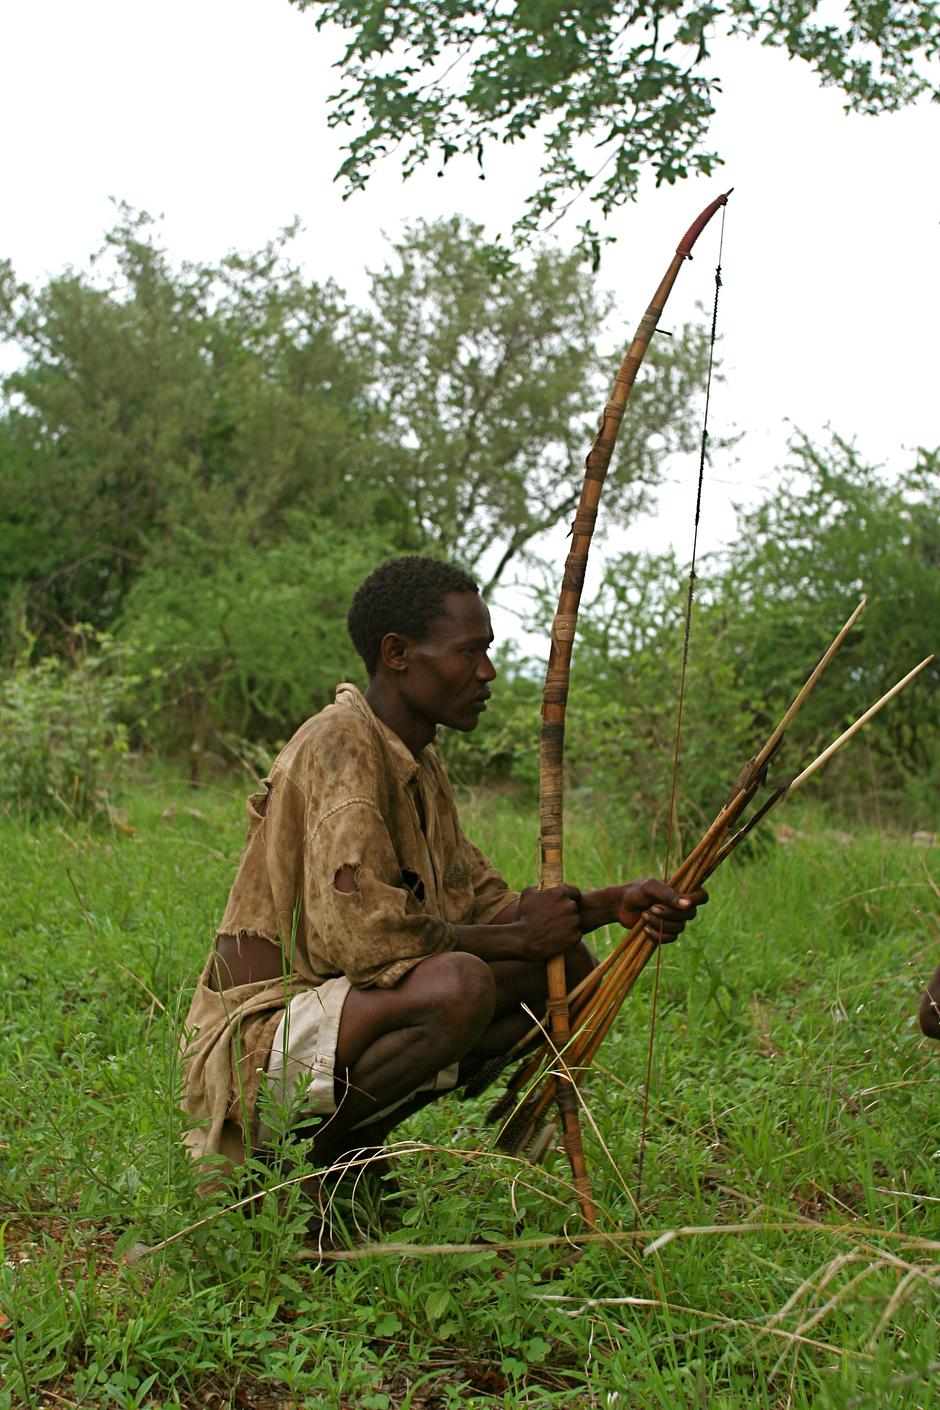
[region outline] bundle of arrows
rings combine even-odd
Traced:
[[[558,1097],[561,1079],[577,1087],[640,973],[656,949],[641,919],[627,932],[613,950],[568,997],[571,1035],[563,1051],[557,1049],[550,1033],[538,1024],[510,1052],[479,1074],[475,1090],[480,1091],[504,1067],[528,1053],[511,1078],[506,1092],[489,1113],[489,1121],[501,1123],[496,1143],[504,1150],[539,1160],[545,1152],[550,1113]],[[762,820],[794,793],[935,658],[928,656],[892,687],[796,776],[774,787],[763,802],[745,819],[783,742],[786,729],[864,609],[864,598],[843,626],[758,754],[746,763],[711,825],[669,879],[677,890],[690,891],[704,884]]]
[[[637,978],[657,946],[642,919],[628,931],[619,945],[570,995],[566,990],[564,955],[555,956],[547,965],[546,1025],[536,1025],[511,1052],[484,1065],[466,1090],[480,1092],[512,1061],[524,1057],[503,1099],[494,1107],[490,1118],[501,1123],[498,1145],[538,1160],[548,1146],[549,1112],[556,1105],[581,1210],[589,1229],[597,1223],[583,1149],[578,1084]],[[563,751],[571,659],[588,556],[603,485],[631,389],[679,272],[709,221],[726,206],[729,192],[718,196],[697,218],[681,240],[624,357],[590,449],[553,624],[542,703],[540,778],[541,887],[548,888],[563,882]],[[780,748],[786,729],[861,612],[863,601],[843,627],[764,746],[743,768],[723,807],[696,846],[668,879],[674,888],[687,892],[697,889],[773,809],[799,789],[844,743],[932,660],[929,656],[892,688],[796,777],[777,787],[746,821],[744,816],[765,783],[768,767]],[[688,598],[673,777],[674,799],[695,569],[695,555],[707,441],[707,417],[711,375],[710,361]],[[711,345],[714,350],[721,273],[719,253]]]

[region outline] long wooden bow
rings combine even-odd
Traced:
[[[692,258],[692,247],[712,216],[726,204],[730,191],[717,197],[697,218],[683,238],[639,326],[619,370],[588,456],[580,499],[573,523],[558,605],[552,625],[550,654],[542,696],[540,766],[540,837],[542,890],[563,882],[563,771],[565,719],[572,651],[582,590],[600,496],[627,402],[638,371],[683,262]],[[564,1069],[556,1090],[565,1146],[570,1161],[582,1213],[589,1228],[596,1227],[596,1216],[586,1167],[576,1089]],[[553,1046],[562,1057],[570,1036],[570,1026],[564,955],[549,960],[547,1017]]]

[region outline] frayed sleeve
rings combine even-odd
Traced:
[[[264,938],[276,944],[285,943],[291,935],[294,913],[298,903],[305,823],[305,797],[280,770],[274,770],[272,776],[263,780],[263,791],[251,796],[247,801],[248,832],[238,871],[218,933],[240,939],[247,936]]]

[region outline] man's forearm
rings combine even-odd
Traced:
[[[457,947],[488,961],[519,960],[529,963],[544,963],[553,956],[569,951],[579,944],[581,937],[580,906],[581,894],[577,887],[563,885],[543,889],[528,887],[517,900],[508,904],[485,925],[456,925]]]
[[[506,960],[543,961],[577,947],[583,936],[605,925],[618,923],[629,929],[642,916],[650,939],[659,944],[675,940],[696,913],[696,907],[709,899],[703,889],[684,896],[659,879],[648,878],[585,892],[567,884],[542,890],[531,886],[514,902],[495,915],[487,926],[457,926],[457,946],[487,961]]]
[[[527,949],[530,933],[529,928],[515,919],[507,922],[496,917],[489,925],[458,925],[454,927],[457,935],[457,949],[473,954],[488,962],[503,960],[530,960]]]
[[[619,886],[612,886],[582,893],[579,907],[582,933],[588,934],[607,924],[616,923],[623,888]]]
[[[579,911],[582,934],[590,933],[605,925],[616,923],[618,916],[618,911],[623,890],[621,885],[608,887],[581,893],[579,903]],[[489,924],[495,926],[505,927],[516,920],[519,904],[517,900],[495,916]]]

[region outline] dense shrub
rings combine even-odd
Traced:
[[[178,531],[171,546],[153,560],[129,593],[120,630],[145,688],[138,708],[145,719],[139,739],[169,754],[190,750],[194,757],[205,749],[230,755],[237,739],[272,746],[286,739],[303,720],[331,701],[337,682],[350,678],[359,682],[363,670],[345,629],[346,610],[356,587],[390,550],[369,526],[356,536],[330,531],[296,513],[281,534],[257,546],[233,528],[226,541],[222,526],[201,534],[193,530]],[[146,671],[151,660],[161,667],[156,677]]]
[[[740,517],[738,540],[722,556],[698,562],[677,784],[677,819],[694,829],[713,816],[745,760],[759,749],[862,594],[868,607],[786,733],[785,746],[771,768],[774,782],[795,775],[916,664],[936,650],[940,603],[940,463],[936,452],[920,451],[915,466],[892,480],[862,461],[853,447],[835,436],[823,450],[796,439],[790,472],[764,504]],[[688,571],[674,556],[629,552],[610,557],[594,600],[583,602],[574,651],[566,729],[567,790],[602,794],[606,805],[655,838],[664,836],[671,792]],[[936,660],[812,781],[811,790],[842,815],[936,831],[940,718]],[[545,664],[515,661],[498,684],[498,698],[477,732],[451,747],[450,755],[468,781],[493,768],[529,784],[538,778],[539,698]],[[544,591],[532,624],[547,642],[557,592]]]
[[[136,681],[125,673],[127,650],[107,636],[79,626],[71,631],[72,659],[45,657],[31,663],[28,642],[15,666],[0,681],[0,807],[35,816],[55,810],[74,818],[88,816],[103,809],[127,748],[127,727],[119,718],[120,709]]]

